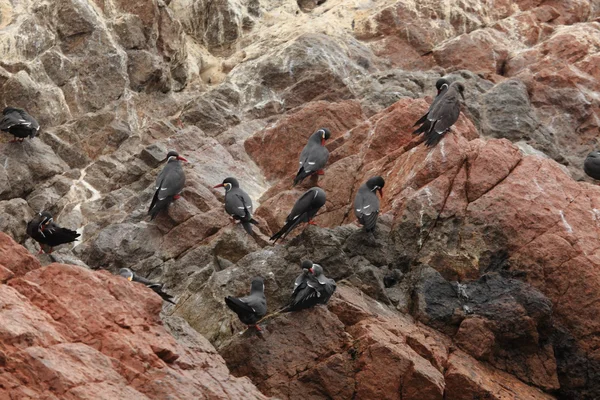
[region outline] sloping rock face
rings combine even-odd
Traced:
[[[247,378],[235,378],[231,376],[223,360],[208,341],[197,333],[181,318],[171,317],[162,320],[158,317],[161,307],[160,298],[142,285],[133,283],[105,272],[94,272],[81,267],[54,263],[45,267],[5,234],[0,233],[0,262],[3,283],[0,287],[0,301],[2,305],[0,343],[2,366],[0,378],[0,398],[94,399],[220,399],[241,398],[266,399]]]
[[[342,0],[312,1],[81,0],[25,1],[0,3],[0,96],[4,104],[26,108],[43,124],[39,138],[13,145],[3,133],[0,145],[0,229],[34,253],[38,246],[25,236],[25,223],[42,208],[51,211],[62,226],[80,229],[81,242],[36,259],[3,238],[0,244],[0,279],[14,307],[36,318],[22,335],[17,321],[4,353],[8,389],[23,397],[50,391],[55,398],[90,398],[106,391],[108,398],[163,398],[181,385],[181,398],[261,397],[249,381],[232,379],[210,345],[186,326],[186,322],[216,346],[236,375],[248,375],[263,393],[280,397],[343,398],[533,398],[600,399],[599,308],[600,273],[597,186],[580,171],[583,157],[598,144],[598,68],[600,4],[595,1],[406,1],[350,2]],[[264,338],[236,333],[242,326],[222,302],[223,296],[244,294],[253,275],[264,276],[270,311],[285,303],[302,258],[320,262],[341,287],[329,308],[275,317],[266,322]],[[437,78],[464,81],[466,98],[460,119],[437,147],[427,150],[411,126],[428,108]],[[187,157],[184,197],[151,223],[146,216],[154,181],[170,148]],[[317,218],[320,228],[299,229],[286,244],[268,247],[268,236],[280,228],[296,197],[315,184],[327,191],[327,204]],[[234,175],[253,199],[259,224],[255,239],[229,223],[223,209],[223,193],[211,187]],[[372,237],[355,227],[351,202],[361,182],[377,173],[386,179],[379,229]],[[332,131],[326,174],[291,188],[299,152],[310,134],[324,125]],[[81,268],[117,270],[123,266],[164,283],[179,305],[165,305],[161,317],[179,344],[157,325],[159,304],[155,295],[113,277]],[[120,300],[108,307],[84,294],[96,289],[98,299]],[[89,324],[89,330],[76,329],[79,318]]]

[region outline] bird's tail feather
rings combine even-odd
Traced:
[[[417,120],[413,126],[414,127],[422,124],[426,121],[428,114],[426,113],[418,120]]]
[[[243,227],[248,234],[253,235],[254,233],[252,227],[252,225],[250,221],[241,221],[241,223]]]
[[[149,210],[147,214],[151,216],[150,220],[152,220],[156,218],[156,217],[162,210],[167,208],[171,201],[172,200],[168,197],[162,200],[157,200],[155,203],[154,199],[150,209]],[[158,196],[157,194],[156,197]]]
[[[425,120],[421,126],[415,130],[413,132],[414,135],[422,133],[427,132],[429,131],[431,127],[431,123],[429,120]]]
[[[445,132],[441,133],[437,133],[435,130],[431,129],[430,131],[425,134],[425,145],[428,147],[433,147],[437,145],[441,140]]]
[[[372,212],[371,214],[367,215],[365,215],[362,217],[360,222],[364,225],[364,227],[367,232],[372,231],[375,229],[378,217],[378,213],[376,212]]]
[[[274,240],[274,244],[279,238],[285,239],[285,237],[300,223],[301,217],[296,219],[288,222],[282,227],[280,231],[279,231],[270,238],[270,240]]]
[[[293,186],[295,186],[298,184],[307,177],[311,175],[313,172],[314,171],[308,172],[307,173],[304,169],[304,167],[301,167],[298,172],[295,178],[294,179]]]
[[[253,312],[252,308],[237,298],[236,298],[229,296],[225,298],[225,302],[228,307],[237,314],[239,315],[241,313]]]

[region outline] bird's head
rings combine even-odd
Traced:
[[[53,220],[52,214],[46,211],[41,211],[43,212],[38,213],[40,220],[39,229],[42,229],[52,222]]]
[[[169,151],[165,160],[165,161],[170,162],[180,160],[178,161],[188,162],[188,160],[183,157],[179,156],[179,154],[175,151],[171,150],[173,151]]]
[[[450,83],[447,79],[443,78],[439,78],[436,83],[436,87],[438,94],[443,90],[448,88]]]
[[[264,293],[264,281],[262,277],[254,277],[251,283],[251,293],[257,292]]]
[[[324,146],[327,139],[328,140],[331,136],[331,132],[326,128],[321,128],[317,131],[312,135],[317,136],[317,137],[320,142],[322,146]]]
[[[134,274],[132,270],[128,268],[121,268],[119,272],[119,275],[125,278],[130,281],[132,281]]]
[[[224,179],[222,183],[215,186],[213,187],[216,188],[224,187],[226,191],[227,192],[233,188],[235,188],[239,187],[239,183],[236,178],[231,177],[227,177],[229,178]]]
[[[313,275],[317,277],[321,275],[323,272],[323,267],[318,264],[313,264],[311,268],[309,270]]]
[[[382,190],[385,184],[385,183],[384,179],[380,176],[376,176],[371,178],[366,182],[367,187],[372,191],[379,191],[380,196],[383,197],[383,192]]]
[[[303,271],[309,271],[309,273],[312,266],[313,266],[313,262],[310,260],[305,260],[301,262],[301,267]]]
[[[600,151],[592,151],[592,152],[588,154],[587,158],[598,159],[600,159]]]

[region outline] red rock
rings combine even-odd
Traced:
[[[482,364],[473,364],[465,353],[460,351],[456,351],[450,355],[445,375],[446,387],[445,397],[458,400],[470,400],[474,398],[482,398],[498,400],[521,399],[525,398],[535,400],[552,399],[553,397],[526,385],[507,374],[500,371],[490,369]]]
[[[448,360],[450,340],[434,330],[417,325],[410,319],[363,295],[356,289],[341,285],[327,308],[319,307],[295,313],[277,315],[266,322],[262,339],[253,333],[235,337],[221,352],[235,375],[252,375],[262,392],[284,398],[295,399],[310,398],[355,399],[436,399],[449,398],[448,385],[457,398],[475,398],[481,394],[502,395],[508,391],[504,388],[516,388],[520,394],[534,393],[536,399],[549,399],[553,398],[522,383],[512,376],[480,363],[461,352],[453,352]],[[459,394],[457,385],[464,381],[466,385]],[[451,369],[443,376],[448,364]],[[292,345],[296,351],[286,351]]]
[[[511,45],[506,36],[493,29],[483,29],[459,36],[445,42],[433,50],[433,55],[439,66],[452,70],[468,69],[476,73],[485,74],[495,74],[502,75],[504,65],[508,57]]]
[[[0,320],[0,347],[2,351],[0,363],[4,372],[0,376],[0,398],[89,399],[131,399],[200,398],[221,399],[240,398],[265,399],[247,379],[232,378],[223,361],[208,342],[189,328],[181,327],[177,334],[189,336],[179,344],[165,329],[159,317],[162,301],[151,289],[105,272],[95,272],[76,266],[53,264],[31,271],[21,277],[10,279],[7,285],[0,285]],[[31,261],[29,255],[14,242],[0,234],[3,239],[3,248],[9,248],[10,252],[1,254],[15,265],[28,265]]]
[[[480,360],[488,360],[495,344],[495,338],[493,333],[486,325],[485,319],[476,317],[474,318],[467,318],[463,320],[457,333],[454,339],[459,346],[469,354]]]
[[[341,136],[364,119],[359,102],[353,101],[347,101],[336,103],[321,102],[317,101],[308,104],[294,111],[278,121],[276,125],[254,135],[245,142],[246,151],[262,169],[268,179],[281,178],[287,175],[295,175],[298,168],[298,158],[309,137],[318,129],[322,127],[328,127],[332,134],[330,142]]]
[[[21,276],[32,270],[39,268],[41,265],[39,261],[24,248],[13,241],[9,236],[4,233],[0,232],[0,264],[10,271],[16,276]]]
[[[485,143],[475,154],[475,158],[468,161],[469,165],[469,178],[466,186],[468,202],[474,201],[498,184],[502,180],[507,177],[510,173],[522,159],[521,152],[505,139],[497,141],[490,141]],[[477,139],[469,144],[475,146],[479,146]]]

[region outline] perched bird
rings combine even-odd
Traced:
[[[377,176],[369,179],[359,188],[354,201],[354,208],[355,214],[358,220],[365,228],[366,232],[373,231],[375,228],[379,213],[380,201],[375,191],[378,191],[383,198],[383,189],[385,182],[381,176]]]
[[[164,284],[152,282],[146,279],[135,274],[131,269],[127,268],[120,268],[119,274],[124,277],[130,281],[142,283],[147,287],[151,289],[160,296],[163,300],[173,304],[177,304],[173,300],[173,296],[163,292]]]
[[[167,208],[171,202],[179,198],[179,194],[182,190],[185,184],[185,174],[180,161],[188,162],[187,160],[179,155],[176,151],[170,151],[166,158],[167,164],[159,174],[156,181],[155,188],[155,192],[148,213],[153,221],[160,211]]]
[[[301,182],[302,180],[311,175],[316,173],[323,176],[323,170],[329,158],[329,152],[325,145],[325,141],[329,139],[331,135],[330,131],[326,128],[321,128],[312,134],[301,153],[299,162],[300,166],[297,174],[294,180],[294,186]]]
[[[29,114],[25,110],[11,107],[7,107],[2,111],[3,116],[0,122],[0,130],[8,132],[15,136],[12,142],[16,142],[18,140],[22,142],[26,137],[34,138],[39,131],[40,127],[39,123]]]
[[[459,82],[453,82],[445,92],[439,98],[431,108],[428,113],[426,124],[429,124],[428,129],[424,131],[426,146],[431,147],[436,145],[441,139],[444,133],[449,130],[452,125],[458,120],[461,105],[458,96],[464,97],[464,85]]]
[[[262,277],[255,277],[252,281],[251,286],[250,295],[242,298],[236,298],[231,296],[225,297],[225,302],[228,307],[237,314],[241,322],[249,326],[253,326],[260,331],[260,327],[256,324],[260,319],[266,315],[267,307],[266,298],[264,294],[264,282]]]
[[[63,228],[54,223],[52,215],[48,212],[44,211],[37,214],[28,224],[26,229],[26,233],[35,240],[42,245],[42,247],[38,254],[43,253],[43,244],[50,247],[48,254],[52,253],[54,247],[59,245],[76,241],[80,234],[73,230]]]
[[[289,305],[281,311],[283,312],[296,311],[313,307],[319,304],[326,304],[329,300],[331,296],[335,291],[336,287],[335,283],[332,279],[326,278],[320,265],[316,264],[309,260],[302,261],[303,272],[296,279]]]
[[[326,194],[321,188],[313,187],[306,192],[297,200],[288,216],[287,216],[285,225],[280,230],[269,239],[276,241],[281,238],[285,239],[285,238],[298,224],[306,222],[314,225],[313,218],[321,207],[326,203]]]
[[[436,97],[429,108],[428,112],[421,117],[413,126],[422,125],[414,131],[413,134],[418,134],[429,131],[431,127],[431,125],[427,118],[429,113],[449,87],[450,82],[443,78],[437,79],[436,85],[437,93]]]
[[[220,184],[215,186],[214,188],[224,187],[226,191],[225,198],[225,211],[235,220],[239,220],[248,234],[252,235],[253,233],[251,224],[258,225],[258,222],[252,218],[253,205],[251,200],[247,193],[240,188],[238,181],[234,178],[228,177]]]
[[[589,153],[584,162],[584,171],[586,174],[594,179],[600,180],[600,151],[594,151]]]

